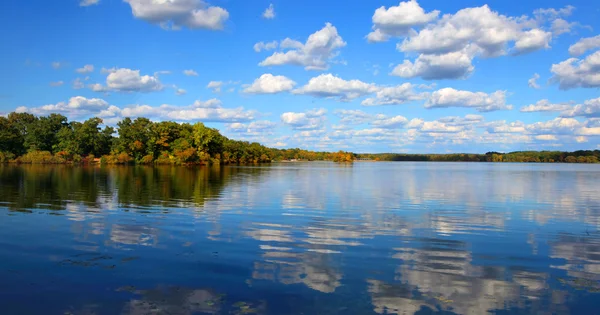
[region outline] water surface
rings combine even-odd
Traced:
[[[0,309],[2,314],[484,314],[597,314],[600,304],[600,165],[567,164],[405,163],[356,163],[352,165],[314,162],[247,167],[118,167],[0,166]]]

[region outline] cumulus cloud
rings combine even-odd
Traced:
[[[175,89],[175,94],[179,96],[184,95],[188,92],[184,89],[178,88]]]
[[[81,96],[70,97],[68,102],[61,102],[54,104],[42,105],[44,106],[30,108],[26,107],[20,107],[18,111],[32,113],[36,115],[47,115],[53,113],[59,113],[70,117],[79,118],[92,115],[109,107],[109,104],[105,100],[97,98],[88,98]]]
[[[240,83],[239,81],[211,81],[207,84],[207,88],[211,89],[213,93],[220,93],[224,87],[228,86],[229,85],[236,85]],[[228,92],[232,92],[236,89],[234,87],[230,87],[227,91]]]
[[[600,51],[596,51],[595,53],[588,55],[585,59],[571,58],[557,64],[553,64],[551,67],[551,71],[553,75],[550,80],[551,83],[558,84],[561,90],[566,90],[580,87],[585,88],[596,88],[600,87]]]
[[[555,36],[567,33],[571,33],[572,32],[574,28],[582,26],[579,23],[575,22],[569,22],[561,18],[558,18],[551,22],[551,30],[553,35]]]
[[[447,14],[435,23],[428,25],[417,33],[411,36],[398,45],[398,49],[404,52],[418,52],[428,54],[439,54],[462,50],[471,45],[476,46],[480,49],[483,55],[488,57],[506,54],[509,49],[518,52],[529,52],[548,47],[551,37],[548,32],[536,27],[534,22],[524,17],[508,17],[491,10],[488,5],[463,9],[454,14]],[[515,43],[514,47],[507,47],[511,43]]]
[[[528,85],[530,88],[539,89],[540,87],[537,81],[540,77],[538,73],[534,73],[534,74],[528,81]]]
[[[517,121],[508,123],[505,121],[496,121],[488,123],[481,125],[487,129],[488,133],[501,134],[526,133],[526,126],[523,122]]]
[[[341,109],[334,111],[334,115],[338,116],[340,119],[340,123],[347,125],[355,125],[367,123],[372,121],[373,117],[372,115],[360,110],[355,110]]]
[[[275,17],[275,12],[273,4],[271,3],[267,9],[263,12],[262,17],[266,19],[274,19]]]
[[[403,2],[390,13],[383,8],[377,9],[381,14],[386,13],[390,25],[398,24],[395,33],[374,25],[373,30],[367,37],[370,42],[386,41],[392,36],[401,36],[405,39],[397,45],[397,49],[404,53],[418,53],[416,60],[405,60],[394,68],[391,74],[407,78],[420,77],[424,79],[455,79],[464,78],[474,71],[472,61],[476,56],[495,57],[509,54],[517,55],[550,48],[550,43],[554,36],[570,31],[575,25],[557,17],[565,15],[566,9],[542,9],[537,11],[536,19],[525,16],[506,16],[494,11],[487,5],[462,9],[453,14],[446,14],[438,18],[439,11],[425,12],[416,1]],[[411,13],[410,17],[393,19],[395,15]],[[558,14],[552,15],[549,10],[555,10]]]
[[[77,78],[73,81],[72,86],[72,88],[75,89],[83,89],[85,86],[84,82],[79,78]]]
[[[256,94],[274,94],[292,90],[296,84],[294,81],[284,76],[277,76],[267,73],[262,75],[258,78],[254,80],[252,84],[247,86],[244,90],[245,93]]]
[[[573,118],[563,118],[559,117],[549,121],[541,122],[537,122],[526,126],[526,130],[531,133],[536,135],[555,134],[574,134],[575,130],[581,127],[581,123]]]
[[[279,44],[277,41],[267,42],[266,43],[261,41],[261,42],[256,43],[253,47],[254,51],[257,52],[272,50],[277,48]]]
[[[534,137],[535,139],[543,141],[555,141],[559,139],[554,135],[544,134],[542,135],[538,135]]]
[[[52,87],[58,87],[63,85],[64,83],[64,81],[57,81],[55,82],[50,82],[49,86],[50,85]]]
[[[422,100],[426,97],[426,93],[416,93],[414,89],[415,85],[408,83],[403,84],[391,87],[383,87],[376,91],[375,97],[368,98],[360,103],[364,106],[389,105],[396,105],[418,100]]]
[[[85,7],[99,4],[100,2],[100,0],[81,0],[79,4],[80,6]]]
[[[76,69],[76,72],[82,74],[88,74],[94,71],[94,66],[90,64],[86,64],[81,68]]]
[[[572,109],[572,104],[568,103],[551,103],[548,99],[543,99],[531,105],[525,106],[520,109],[521,112],[559,112],[566,111]]]
[[[287,125],[296,130],[311,130],[320,129],[324,128],[324,126],[326,119],[325,115],[327,111],[324,109],[314,109],[306,112],[286,112],[281,115],[281,120],[283,124]]]
[[[600,35],[598,35],[594,37],[582,38],[574,44],[569,47],[569,53],[573,56],[580,56],[584,54],[589,50],[600,48]]]
[[[261,120],[259,121],[253,121],[249,123],[232,123],[227,125],[227,131],[235,134],[233,138],[249,141],[261,143],[268,146],[276,146],[277,142],[282,147],[282,141],[287,136],[279,137],[274,137],[276,127],[278,123],[266,120]]]
[[[140,116],[164,120],[187,121],[220,122],[245,122],[254,120],[256,113],[255,111],[249,111],[245,110],[241,107],[235,108],[224,108],[219,100],[215,99],[211,99],[206,101],[197,101],[188,106],[161,105],[155,107],[147,105],[137,105],[121,108],[118,115],[122,117],[140,117]]]
[[[473,72],[474,68],[472,61],[475,52],[471,49],[465,49],[465,50],[440,54],[422,54],[413,62],[405,59],[403,63],[396,66],[391,73],[391,75],[398,76],[405,78],[412,78],[419,77],[425,80],[456,79],[466,78]]]
[[[307,70],[321,70],[328,69],[330,63],[339,53],[339,49],[347,45],[338,33],[336,28],[330,23],[326,23],[325,27],[309,36],[305,44],[288,38],[280,42],[279,46],[282,51],[276,52],[258,64],[261,66],[270,66],[291,65],[302,66]]]
[[[99,84],[94,84],[90,85],[90,88],[95,91],[109,91],[130,92],[150,92],[162,90],[164,87],[156,75],[151,76],[149,75],[140,75],[140,70],[133,70],[125,68],[120,68],[110,72],[106,79],[106,87]]]
[[[57,61],[53,62],[52,61],[51,66],[55,69],[59,69],[65,66],[65,64]]]
[[[425,108],[465,107],[469,108],[473,108],[480,112],[487,112],[499,110],[508,110],[512,109],[512,105],[506,105],[506,91],[497,91],[489,94],[482,92],[474,92],[461,90],[457,90],[452,88],[443,88],[432,93],[425,103]]]
[[[307,84],[300,88],[293,90],[293,94],[305,94],[317,97],[330,98],[335,98],[341,101],[349,101],[362,96],[376,92],[378,88],[375,84],[363,82],[359,80],[345,80],[331,74],[322,74],[318,76],[311,78]]]
[[[566,117],[574,117],[578,116],[582,117],[595,118],[600,117],[600,97],[593,99],[587,100],[582,104],[575,105],[573,108],[568,109],[563,112],[561,116]]]
[[[188,69],[183,71],[183,74],[187,76],[198,76],[198,74],[195,70],[191,69]]]
[[[370,122],[370,124],[378,128],[398,128],[406,125],[409,121],[406,117],[399,115],[391,117],[389,117],[385,115],[379,114],[380,115],[376,115],[374,120]]]
[[[170,0],[166,1],[146,0],[123,0],[131,6],[133,16],[153,24],[159,24],[163,29],[177,30],[183,27],[190,29],[199,29],[220,30],[224,28],[224,23],[229,19],[229,12],[221,7],[211,6],[201,0]]]
[[[404,2],[400,2],[398,6],[392,6],[387,9],[383,6],[375,10],[375,12],[372,17],[373,26],[372,27],[373,31],[367,35],[368,42],[379,42],[386,41],[393,36],[406,36],[414,27],[421,26],[436,19],[440,12],[436,10],[427,13],[420,6],[416,0],[411,0]]]
[[[452,126],[471,126],[482,122],[486,119],[481,115],[468,114],[463,117],[457,116],[450,116],[439,118],[438,121]]]
[[[343,125],[336,126],[335,130],[348,129],[349,126],[365,124],[369,124],[377,128],[381,128],[385,129],[392,128],[399,128],[408,124],[409,120],[403,116],[399,115],[391,117],[383,114],[369,114],[360,110],[337,110],[333,113],[340,118],[339,122]]]
[[[217,93],[221,92],[221,89],[223,85],[223,82],[221,81],[210,81],[206,87],[213,90],[213,92]]]

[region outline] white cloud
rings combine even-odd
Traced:
[[[600,136],[600,127],[580,127],[576,132],[576,134],[586,136]]]
[[[543,141],[555,141],[559,139],[554,135],[544,134],[542,135],[538,135],[534,137],[535,139]]]
[[[554,19],[563,16],[570,16],[575,9],[575,7],[570,5],[568,5],[564,7],[559,9],[551,8],[542,8],[534,10],[534,15],[539,19]]]
[[[107,88],[100,84],[96,83],[94,84],[89,84],[88,87],[91,90],[95,92],[106,92],[108,91]],[[79,80],[80,79],[76,79],[73,85],[74,90],[75,89],[79,89],[82,88],[82,82],[77,80]]]
[[[570,110],[573,106],[569,103],[559,103],[555,104],[546,99],[542,99],[534,104],[532,104],[525,106],[520,109],[521,112],[560,112]]]
[[[109,107],[109,104],[105,100],[97,98],[88,98],[81,96],[70,97],[69,102],[61,102],[54,104],[42,105],[44,106],[30,108],[24,107],[20,107],[20,112],[29,112],[38,115],[47,115],[53,113],[60,113],[71,117],[80,118],[86,116],[90,116],[97,112],[98,112]]]
[[[250,136],[271,135],[277,125],[275,122],[264,120],[260,121],[254,121],[248,124],[238,123],[232,123],[227,125],[227,130],[240,134],[245,137]]]
[[[496,121],[494,122],[486,123],[484,125],[489,133],[500,134],[504,134],[525,133],[526,131],[526,125],[519,121],[512,122],[508,123],[505,121]]]
[[[213,92],[217,93],[221,92],[221,89],[223,85],[223,82],[221,81],[210,81],[206,87],[213,90]]]
[[[600,48],[600,35],[598,35],[594,37],[582,38],[577,42],[569,47],[569,53],[573,56],[580,56],[587,52],[586,51],[595,49]]]
[[[79,4],[80,6],[85,7],[99,4],[100,0],[81,0]]]
[[[102,67],[100,72],[103,74],[109,74],[118,70],[117,69],[116,67],[110,68],[106,68]]]
[[[86,64],[81,68],[76,69],[76,72],[82,74],[88,74],[94,71],[94,66],[90,64]]]
[[[409,123],[409,120],[403,116],[399,115],[390,117],[383,114],[372,115],[360,110],[337,110],[333,113],[340,118],[340,122],[343,125],[339,125],[334,128],[339,130],[343,129],[347,129],[352,125],[369,124],[377,128],[398,128],[404,126]]]
[[[64,83],[64,81],[57,81],[55,82],[50,82],[49,86],[50,85],[52,87],[58,87],[63,85]]]
[[[378,128],[398,128],[406,125],[409,121],[406,117],[399,115],[391,117],[389,117],[379,114],[381,115],[376,115],[375,118],[370,124]]]
[[[588,138],[584,136],[578,136],[575,138],[577,143],[583,143],[588,142]]]
[[[526,126],[527,131],[533,134],[539,135],[552,134],[573,134],[575,130],[581,127],[581,123],[575,119],[571,118],[556,118],[550,121],[542,122],[537,122]]]
[[[383,6],[377,9],[372,17],[373,26],[372,27],[373,31],[367,35],[368,42],[377,42],[386,41],[392,36],[406,36],[415,26],[421,26],[436,19],[439,15],[439,11],[435,10],[428,13],[421,7],[416,0],[412,0],[404,2],[400,2],[398,6],[392,6],[387,9]]]
[[[486,119],[481,115],[468,114],[463,117],[455,116],[450,116],[439,118],[438,121],[446,124],[452,126],[472,126],[482,122]]]
[[[207,85],[206,87],[212,90],[212,92],[216,93],[220,93],[225,86],[230,85],[237,85],[241,82],[237,81],[225,81],[227,82],[221,81],[210,81]],[[235,87],[231,87],[226,91],[230,93],[235,91]]]
[[[277,48],[279,44],[277,41],[268,42],[266,43],[261,41],[261,42],[256,43],[253,47],[254,51],[257,52],[272,50]]]
[[[72,84],[72,88],[75,89],[82,89],[86,86],[80,78],[76,78],[73,82]]]
[[[536,27],[534,22],[525,17],[508,17],[491,10],[488,6],[461,9],[456,14],[447,14],[435,23],[428,25],[417,33],[404,40],[397,48],[404,52],[418,52],[428,54],[438,54],[459,51],[471,45],[478,47],[485,56],[497,56],[505,54],[511,49],[517,52],[528,52],[548,47],[550,38],[546,32]],[[512,42],[517,42],[513,48],[507,46]]]
[[[600,117],[600,97],[593,99],[587,100],[582,104],[575,105],[572,109],[569,109],[562,113],[562,116],[569,117],[575,117],[577,116],[594,118],[596,117]]]
[[[291,91],[295,94],[305,94],[317,97],[332,98],[336,98],[342,101],[348,101],[369,94],[376,92],[378,89],[376,85],[363,82],[359,80],[345,80],[330,74],[322,74],[318,76],[311,78],[305,86]]]
[[[271,66],[290,65],[303,66],[307,70],[323,70],[328,68],[331,60],[339,54],[339,49],[347,45],[338,33],[336,28],[330,23],[326,23],[325,27],[309,36],[305,44],[289,39],[283,40],[280,44],[280,48],[288,51],[276,52],[258,64],[261,66]]]
[[[457,126],[451,125],[438,121],[425,121],[419,128],[419,130],[423,132],[436,133],[455,133],[463,131],[466,128],[463,126]]]
[[[281,115],[281,120],[284,124],[289,126],[296,130],[311,130],[320,129],[324,128],[324,126],[326,119],[326,109],[314,109],[303,113],[293,112],[286,112]]]
[[[284,76],[275,76],[269,73],[266,73],[255,79],[253,83],[245,88],[244,91],[245,93],[258,94],[272,94],[279,93],[292,90],[296,84],[294,81]]]
[[[528,85],[530,88],[539,89],[540,87],[537,81],[540,77],[538,73],[534,73],[534,74],[528,81]]]
[[[115,114],[119,117],[142,117],[153,118],[161,120],[190,121],[217,122],[225,122],[229,123],[236,122],[244,122],[254,120],[256,113],[253,111],[248,111],[241,108],[224,108],[219,100],[215,99],[211,99],[206,101],[197,101],[193,104],[189,106],[160,105],[155,107],[147,105],[135,105],[119,109]]]
[[[341,109],[334,111],[334,114],[339,117],[342,124],[351,125],[355,125],[367,123],[372,121],[373,117],[372,115],[360,110]]]
[[[181,96],[179,95],[184,95],[188,92],[184,89],[178,88],[176,88],[175,94]]]
[[[195,70],[191,69],[188,69],[183,71],[183,74],[187,76],[198,76],[198,74]]]
[[[596,51],[595,53],[589,55],[584,59],[570,58],[557,64],[553,64],[551,67],[551,71],[553,75],[549,81],[553,83],[558,83],[561,90],[566,90],[579,87],[586,88],[596,88],[600,87],[600,51]]]
[[[51,65],[54,69],[58,69],[62,67],[64,67],[64,63],[59,62],[55,61],[56,62],[52,62]]]
[[[186,27],[189,29],[201,29],[220,30],[224,28],[224,23],[228,20],[229,16],[228,11],[220,7],[207,5],[204,1],[200,0],[123,0],[131,6],[132,13],[135,17],[160,26],[165,29],[177,30]]]
[[[576,22],[569,22],[563,19],[559,18],[558,18],[551,22],[551,28],[552,34],[556,36],[567,33],[571,33],[575,27],[581,26],[580,25],[580,24]]]
[[[452,89],[454,88],[443,88],[432,93],[425,103],[425,108],[463,107],[473,108],[480,112],[487,112],[499,110],[508,110],[512,109],[512,105],[506,105],[506,91],[499,91],[489,94],[482,92],[474,92]]]
[[[266,19],[274,19],[275,17],[275,12],[273,4],[271,3],[267,9],[263,12],[262,17]]]
[[[516,55],[517,54],[522,54],[532,52],[541,49],[549,49],[550,47],[549,43],[552,37],[552,33],[548,32],[538,29],[532,29],[527,31],[522,32],[521,36],[517,39],[514,45]]]
[[[157,76],[141,75],[139,70],[133,70],[125,68],[121,68],[110,72],[106,79],[106,85],[105,87],[99,84],[93,84],[89,86],[95,91],[105,91],[110,90],[122,92],[149,92],[162,90],[164,87]]]
[[[459,79],[468,77],[474,69],[472,62],[474,54],[472,50],[468,49],[461,51],[451,52],[443,54],[422,54],[413,62],[405,59],[403,63],[396,66],[391,73],[391,75],[399,76],[405,78],[411,78],[420,77],[426,80],[453,79]]]
[[[415,85],[408,83],[403,84],[391,87],[384,87],[379,89],[376,93],[375,97],[371,98],[368,98],[360,103],[364,106],[389,105],[395,105],[402,104],[413,101],[418,100],[422,100],[427,96],[423,93],[417,93],[414,91]]]

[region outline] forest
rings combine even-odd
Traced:
[[[573,152],[551,151],[518,151],[506,153],[494,152],[488,152],[484,154],[398,154],[394,153],[374,154],[358,154],[356,158],[378,161],[427,161],[450,162],[454,161],[469,162],[526,162],[549,163],[599,163],[600,159],[600,150],[582,150]]]
[[[377,161],[452,161],[475,162],[534,162],[557,163],[600,163],[600,150],[585,150],[572,152],[552,151],[521,151],[505,153],[489,152],[482,154],[405,154],[392,153],[372,154],[356,154],[344,151],[332,152],[317,152],[296,148],[284,149],[270,148],[255,142],[240,141],[227,138],[214,128],[209,128],[199,121],[193,124],[168,121],[154,122],[146,118],[125,118],[117,123],[116,128],[103,125],[102,119],[94,117],[81,122],[71,121],[61,114],[51,114],[47,116],[36,116],[32,114],[12,112],[5,117],[0,116],[0,163],[68,164],[66,163],[141,164],[185,165],[192,164],[235,164],[266,163],[286,160],[351,162],[355,159]]]
[[[310,151],[299,149],[283,149],[269,148],[255,142],[239,141],[227,138],[214,128],[210,128],[199,122],[193,124],[168,121],[154,122],[146,118],[125,118],[117,123],[117,127],[104,126],[101,118],[91,118],[83,122],[71,121],[61,114],[52,114],[40,117],[27,113],[17,113],[13,112],[4,117],[0,116],[0,163],[64,164],[69,163],[136,164],[170,164],[175,165],[198,164],[234,164],[265,163],[282,160],[329,160],[337,162],[350,162],[355,158],[352,153],[341,151],[335,153]]]

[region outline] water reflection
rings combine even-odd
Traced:
[[[11,288],[10,295],[3,299],[17,313],[37,313],[36,305],[25,306],[18,301],[56,296],[53,301],[39,304],[52,312],[91,313],[158,314],[423,314],[441,312],[461,314],[510,313],[589,313],[600,305],[600,195],[600,168],[595,165],[553,165],[441,163],[356,163],[352,168],[328,163],[291,163],[249,167],[114,167],[0,166],[0,258],[6,258],[0,264],[0,293]],[[63,296],[82,282],[88,283],[78,291],[78,298]],[[33,292],[22,283],[37,283]]]

